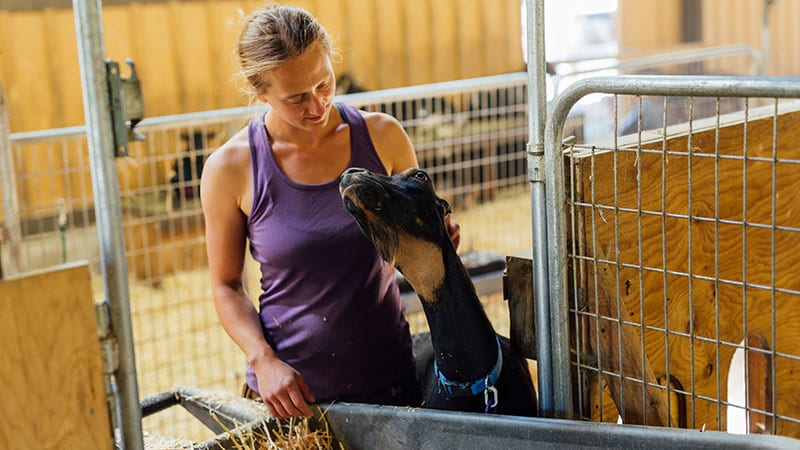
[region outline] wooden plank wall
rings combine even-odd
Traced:
[[[518,0],[295,0],[288,3],[303,7],[314,13],[334,37],[343,57],[335,68],[338,74],[349,72],[367,89],[379,89],[524,70],[520,39],[520,12]],[[199,0],[195,1],[136,2],[103,7],[106,55],[120,62],[129,57],[133,58],[142,81],[147,116],[156,116],[237,106],[248,102],[235,80],[236,64],[233,51],[239,28],[239,10],[248,12],[264,4],[263,0]],[[72,9],[45,9],[40,10],[0,11],[0,79],[7,90],[12,131],[17,132],[83,124],[84,119]]]
[[[621,52],[645,52],[673,46],[681,42],[681,0],[620,0],[616,21],[617,36]]]
[[[626,312],[624,320],[648,326],[636,349],[643,344],[648,366],[662,383],[667,372],[684,391],[711,399],[727,399],[727,382],[734,347],[745,339],[759,338],[767,349],[796,356],[800,347],[800,309],[796,308],[797,297],[785,292],[775,292],[774,304],[770,291],[753,285],[800,291],[797,269],[800,264],[800,234],[779,227],[795,227],[800,221],[800,197],[794,194],[800,175],[793,164],[778,164],[775,171],[776,199],[774,248],[772,244],[772,156],[774,127],[779,158],[800,159],[800,110],[779,115],[776,123],[769,114],[773,107],[767,107],[767,117],[748,121],[746,145],[742,115],[730,122],[723,118],[718,140],[713,129],[696,128],[690,144],[696,156],[690,162],[686,155],[668,155],[666,169],[666,245],[662,245],[662,155],[630,152],[603,153],[578,159],[584,201],[628,211],[580,207],[587,255],[614,261],[617,250],[622,266],[617,277],[617,265],[600,263],[595,270],[590,260],[586,264],[586,298],[589,311]],[[800,418],[800,361],[778,356],[776,362],[776,414]],[[713,401],[686,398],[688,428],[725,429],[726,408]],[[680,134],[662,143],[668,151],[686,152],[689,147],[688,134]],[[800,437],[800,427],[796,422],[778,420],[777,434]],[[619,373],[619,366],[608,362],[626,360],[625,355],[605,355],[600,358],[605,371]],[[603,419],[615,422],[617,415],[614,403],[607,395],[603,402]],[[617,319],[603,319],[598,328],[616,333]],[[772,404],[770,397],[760,398],[751,384],[752,405]],[[719,178],[715,182],[715,144],[722,156],[738,157],[719,160]],[[625,332],[641,337],[641,326],[624,325]],[[661,151],[661,138],[641,147]],[[592,402],[598,402],[597,383],[590,384]],[[626,383],[628,391],[641,391],[641,383]],[[741,158],[746,147],[748,157],[764,159],[748,161],[745,167]],[[719,213],[715,215],[715,184],[719,193]],[[601,403],[593,403],[592,412],[599,418]],[[637,176],[642,180],[641,200],[638,196]],[[715,234],[715,217],[721,221],[717,238]],[[642,210],[640,235],[638,210],[640,200]],[[715,286],[714,276],[727,281]],[[598,286],[594,286],[594,270],[598,272]],[[749,225],[745,231],[740,223],[745,218]],[[734,283],[750,283],[746,290]],[[671,271],[665,281],[662,270]],[[595,319],[588,319],[590,327],[595,327]],[[718,266],[715,262],[715,247],[718,251]],[[640,272],[636,266],[651,268]],[[595,226],[592,236],[592,213]],[[753,109],[751,119],[758,116]]]
[[[714,45],[733,43],[745,43],[761,50],[761,30],[764,1],[742,0],[703,0],[703,39],[705,44]],[[774,2],[769,12],[770,28],[770,46],[765,75],[779,76],[800,75],[800,16],[800,3],[796,0],[779,0]]]
[[[682,35],[681,25],[682,9],[682,0],[620,0],[617,18],[617,35],[622,53],[660,52],[681,43]],[[692,0],[702,2],[702,44],[710,46],[733,44],[747,44],[757,50],[761,49],[761,31],[764,0]],[[800,74],[800,27],[796,26],[800,18],[800,2],[793,0],[777,0],[770,9],[770,47],[765,75],[784,76]],[[720,63],[706,66],[706,70],[721,73],[744,73],[741,67],[747,67],[748,59],[742,58],[727,58]]]
[[[113,444],[94,309],[94,298],[88,265],[77,263],[0,282],[0,341],[4,343],[0,356],[0,417],[0,448],[7,449],[35,448],[40,449],[111,449]]]
[[[279,2],[294,4],[313,12],[333,36],[342,58],[334,65],[338,75],[349,73],[365,89],[378,89],[497,74],[524,70],[520,37],[519,0],[298,0]],[[188,1],[115,2],[102,8],[106,56],[121,63],[129,57],[135,61],[138,75],[142,82],[146,117],[242,106],[249,102],[236,75],[235,44],[243,14],[263,6],[264,0],[198,0]],[[81,125],[84,118],[73,14],[70,8],[0,10],[0,82],[5,87],[11,132],[18,132]],[[19,183],[19,201],[23,217],[50,214],[58,198],[74,198],[84,192],[80,202],[92,203],[87,151],[80,141],[67,144],[34,144],[20,151],[15,162]],[[184,146],[176,132],[131,145],[131,158],[118,162],[122,190],[166,183],[172,161]],[[226,137],[220,134],[211,145],[219,145]]]

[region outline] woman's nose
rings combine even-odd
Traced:
[[[326,106],[324,97],[315,95],[311,97],[312,103],[312,111],[315,113],[319,113],[321,114],[324,110]]]

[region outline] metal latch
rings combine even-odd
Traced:
[[[121,79],[120,66],[116,61],[106,60],[106,66],[111,113],[115,152],[116,157],[128,156],[128,142],[144,140],[145,136],[134,128],[144,118],[144,107],[140,81],[137,76],[134,63],[130,58],[125,60],[130,69],[130,77]]]

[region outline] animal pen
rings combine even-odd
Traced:
[[[336,438],[353,448],[406,448],[500,446],[506,448],[549,446],[610,448],[617,447],[796,448],[800,432],[800,330],[798,323],[800,206],[792,191],[800,179],[800,79],[708,76],[609,77],[580,80],[544,106],[544,68],[537,62],[525,73],[339,96],[338,100],[363,109],[386,111],[400,119],[415,144],[421,166],[430,172],[441,195],[449,199],[461,227],[464,258],[505,257],[505,268],[475,276],[476,286],[486,290],[487,307],[509,305],[493,318],[523,354],[537,361],[540,402],[545,418],[504,418],[417,409],[333,404],[324,413]],[[93,126],[13,134],[2,145],[4,236],[0,261],[6,275],[20,273],[2,284],[2,321],[10,342],[34,328],[75,330],[37,340],[41,347],[13,348],[2,356],[2,367],[64,365],[63,386],[82,393],[64,400],[72,428],[57,424],[48,405],[29,404],[30,381],[23,372],[3,373],[10,386],[2,435],[37,443],[44,431],[53,433],[52,442],[84,444],[100,439],[78,441],[77,429],[98,431],[105,425],[122,428],[126,444],[137,447],[129,411],[119,406],[119,372],[102,380],[101,369],[111,355],[134,356],[108,348],[114,314],[96,307],[105,357],[95,354],[88,299],[114,299],[105,274],[122,260],[129,297],[136,371],[129,374],[144,398],[142,428],[156,434],[185,438],[199,448],[235,447],[229,431],[266,427],[262,411],[219,400],[241,386],[245,361],[218,324],[209,293],[198,190],[199,170],[205,157],[263,108],[241,108],[145,119],[137,128],[147,139],[129,144],[128,157],[119,158],[100,175],[119,179],[120,195],[101,207],[92,190],[94,158],[88,148]],[[122,247],[106,255],[107,215],[118,207]],[[542,32],[541,3],[529,1],[529,36]],[[576,106],[579,100],[605,93],[593,110]],[[409,306],[409,318],[416,331],[424,329],[424,319]],[[529,45],[529,61],[543,61],[543,46]],[[80,355],[49,363],[45,353]],[[48,171],[27,170],[41,160],[50,161]],[[111,405],[109,417],[100,414],[107,396]],[[35,311],[60,311],[48,318]],[[251,267],[247,281],[258,286]],[[714,431],[750,433],[743,437]]]

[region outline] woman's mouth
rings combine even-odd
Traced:
[[[328,114],[321,114],[323,115],[308,116],[307,115],[306,120],[311,122],[314,123],[320,123],[324,121],[327,115]]]

